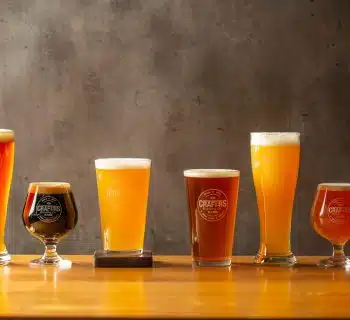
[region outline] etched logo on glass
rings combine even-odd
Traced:
[[[197,201],[197,210],[202,218],[208,221],[213,222],[218,221],[225,217],[228,207],[228,203],[226,195],[224,192],[218,189],[208,189],[201,193]]]
[[[52,223],[58,220],[60,217],[62,213],[62,207],[59,201],[59,200],[52,196],[47,195],[41,198],[38,202],[36,206],[36,210],[35,211],[38,218],[42,221],[46,223]]]
[[[116,197],[120,196],[120,190],[118,189],[113,188],[109,187],[106,191],[107,197]]]
[[[328,211],[327,209],[328,216],[331,222],[339,224],[343,224],[346,219],[350,219],[348,217],[350,213],[350,207],[345,204],[345,199],[343,198],[334,198],[328,205]]]

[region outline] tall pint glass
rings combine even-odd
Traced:
[[[237,203],[240,172],[238,170],[224,169],[191,169],[184,171],[185,180],[187,188],[189,218],[191,230],[191,237],[193,260],[196,265],[201,266],[229,266],[231,262]]]
[[[7,212],[8,202],[12,179],[12,175],[13,171],[15,146],[14,135],[14,131],[5,129],[0,129],[0,265],[5,265],[10,262],[11,258],[7,251],[5,243],[5,229]]]
[[[95,162],[99,201],[101,222],[102,231],[103,245],[105,251],[123,255],[135,255],[143,253],[143,247],[145,230],[149,185],[151,160],[138,158],[107,158],[103,159],[97,159]]]
[[[300,134],[295,132],[280,133],[278,132],[263,132],[259,133],[251,133],[251,158],[254,182],[257,198],[260,223],[260,249],[255,259],[255,263],[264,264],[291,265],[296,264],[296,259],[291,250],[290,238],[291,232],[291,223],[294,198],[299,168],[300,146]]]

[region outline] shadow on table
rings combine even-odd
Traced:
[[[190,263],[178,263],[163,261],[154,261],[153,263],[153,267],[156,268],[172,268],[176,267],[181,268],[192,268],[192,264]]]

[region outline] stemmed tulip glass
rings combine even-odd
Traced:
[[[350,259],[347,258],[344,253],[344,246],[350,238],[350,183],[323,183],[318,185],[316,194],[311,212],[311,222],[313,227],[318,234],[329,241],[333,246],[333,255],[327,259],[322,260],[317,264],[321,267],[330,268],[328,267],[350,268]]]

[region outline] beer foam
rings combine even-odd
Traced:
[[[146,158],[103,158],[95,160],[95,165],[96,169],[108,170],[123,169],[146,169],[150,167],[151,165],[151,160]]]
[[[350,190],[350,183],[322,183],[318,185],[319,190],[320,189],[335,190]]]
[[[5,129],[0,129],[0,142],[4,142],[13,141],[14,139],[14,132],[13,130]]]
[[[185,177],[204,178],[215,178],[234,177],[239,177],[240,175],[240,171],[231,169],[187,169],[189,170],[184,170],[184,175]]]
[[[264,146],[275,145],[288,145],[299,144],[300,142],[300,133],[296,132],[253,132],[255,133],[251,133],[251,145],[260,145]]]
[[[70,190],[71,186],[69,183],[63,182],[33,182],[29,184],[28,192],[31,193],[36,193],[34,192],[52,194],[65,192],[68,190]]]

